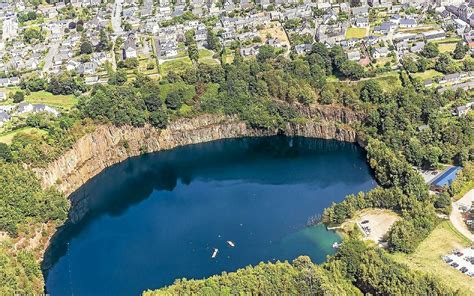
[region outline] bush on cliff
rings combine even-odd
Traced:
[[[21,165],[8,163],[0,161],[0,197],[0,231],[5,231],[14,236],[18,234],[18,230],[21,225],[26,225],[29,223],[43,223],[51,221],[64,221],[67,215],[68,207],[68,203],[65,197],[60,193],[54,189],[43,190],[38,179],[32,171],[24,169]]]

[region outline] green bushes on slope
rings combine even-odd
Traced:
[[[34,223],[48,222],[53,220],[62,221],[66,218],[68,209],[68,204],[65,196],[53,189],[43,190],[38,179],[33,172],[24,168],[20,165],[7,163],[0,161],[0,230],[5,231],[14,236],[18,234],[18,226]]]
[[[236,295],[240,294],[255,295],[362,295],[350,282],[344,279],[336,273],[332,273],[319,266],[312,263],[309,258],[305,256],[301,256],[293,261],[291,264],[287,262],[267,263],[261,263],[254,267],[250,266],[230,273],[225,273],[202,280],[178,280],[172,286],[155,291],[148,291],[143,294],[149,296],[170,295]]]
[[[322,265],[313,264],[308,257],[302,256],[292,262],[262,263],[254,267],[247,267],[230,273],[226,273],[201,280],[177,280],[173,285],[153,291],[147,291],[142,294],[145,296],[176,295],[236,295],[240,294],[257,295],[394,295],[455,295],[456,292],[438,282],[435,278],[412,271],[405,266],[395,262],[387,256],[384,250],[370,247],[358,239],[350,238],[343,243],[335,255]]]

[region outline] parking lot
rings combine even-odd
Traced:
[[[443,256],[443,260],[450,266],[471,277],[474,277],[474,246],[464,249],[458,250],[454,250],[450,255]]]

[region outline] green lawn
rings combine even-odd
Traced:
[[[30,95],[26,96],[25,100],[30,103],[34,103],[36,104],[40,103],[45,104],[49,106],[61,108],[69,110],[78,103],[78,99],[73,95],[54,95],[48,92],[44,91],[40,91],[38,92],[32,92]]]
[[[200,49],[199,52],[199,62],[211,65],[215,65],[220,63],[213,58],[214,52],[211,51],[206,49]]]
[[[41,103],[53,107],[69,110],[78,103],[78,99],[73,95],[53,95],[52,93],[45,91],[40,91],[36,92],[32,92],[28,95],[25,96],[25,101],[33,104],[37,104]],[[0,89],[0,91],[6,92],[7,94],[11,94],[17,91],[23,91],[17,87],[10,87],[8,88],[4,88]],[[1,102],[1,104],[12,104],[13,102],[11,99]]]
[[[0,134],[0,143],[11,144],[13,137],[17,134],[21,132],[23,133],[34,134],[32,133],[46,134],[47,132],[43,130],[35,128],[27,127],[25,128],[23,128],[12,131],[4,134]]]
[[[212,51],[205,49],[200,49],[199,52],[199,59],[208,58],[212,58],[212,57],[214,53]]]
[[[452,43],[456,43],[462,40],[461,38],[457,37],[449,37],[444,39],[431,41],[434,42],[432,43],[439,44]]]
[[[389,72],[378,75],[374,78],[373,79],[377,80],[385,91],[389,91],[393,90],[402,86],[400,81],[399,74],[397,71],[391,71],[393,72]]]
[[[454,249],[464,248],[470,245],[470,241],[454,229],[452,225],[449,221],[444,221],[438,225],[432,233],[421,243],[413,254],[404,254],[398,253],[391,256],[396,260],[409,266],[410,268],[435,275],[448,286],[460,289],[468,294],[474,294],[474,279],[449,266],[443,261],[441,257],[447,254]]]
[[[368,29],[366,28],[358,28],[350,27],[352,28],[348,28],[346,32],[346,39],[357,38],[361,39],[367,36]]]
[[[456,43],[442,43],[438,44],[439,51],[442,53],[446,53],[445,52],[449,53],[453,52],[456,47]]]
[[[188,68],[192,65],[192,63],[188,56],[180,58],[177,58],[167,61],[160,65],[160,71],[161,75],[165,75],[172,70],[174,71],[181,72],[185,71]]]
[[[437,77],[442,77],[445,75],[433,69],[418,73],[413,73],[412,76],[416,78],[420,78],[423,81],[429,79],[433,79]]]

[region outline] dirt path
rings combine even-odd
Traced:
[[[450,215],[450,220],[454,227],[461,233],[465,236],[472,241],[474,241],[474,235],[467,227],[463,219],[462,214],[459,208],[462,204],[469,207],[474,200],[474,189],[469,190],[462,198],[452,204],[452,211]]]

